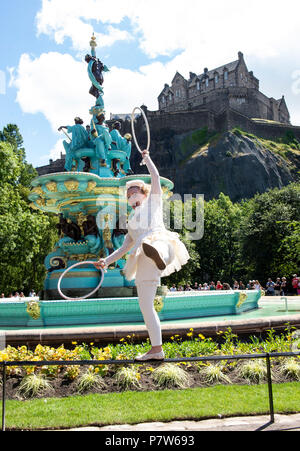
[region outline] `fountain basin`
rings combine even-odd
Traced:
[[[140,309],[137,297],[125,297],[121,298],[109,298],[72,301],[39,301],[40,319],[33,319],[27,311],[28,302],[18,301],[3,301],[0,305],[0,326],[9,327],[36,328],[54,326],[104,325],[108,324],[145,323]],[[156,298],[155,305],[161,321],[218,316],[223,315],[238,315],[250,310],[258,309],[258,302],[261,296],[261,291],[228,291],[226,292],[194,292],[172,293]]]

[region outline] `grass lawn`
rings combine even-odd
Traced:
[[[94,425],[132,424],[157,421],[166,422],[176,420],[200,420],[206,418],[213,418],[220,414],[224,416],[237,416],[261,414],[267,414],[269,410],[267,385],[230,385],[224,386],[218,385],[210,388],[199,388],[183,390],[171,390],[144,392],[126,392],[61,398],[37,399],[29,401],[7,401],[6,418],[6,429],[54,429]],[[300,383],[285,383],[273,386],[275,413],[300,413]]]

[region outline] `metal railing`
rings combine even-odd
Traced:
[[[4,361],[0,362],[0,369],[2,366],[2,431],[6,430],[5,418],[6,414],[6,390],[7,374],[6,369],[9,367],[22,367],[29,366],[33,367],[52,366],[87,366],[110,365],[115,365],[120,366],[130,364],[148,364],[155,361],[151,361],[143,362],[135,360],[91,360],[69,361],[63,361],[14,361],[8,362]],[[215,356],[216,355],[210,356],[183,358],[165,359],[164,363],[198,362],[206,362],[213,361],[215,362],[222,361],[264,359],[266,360],[269,407],[270,420],[269,424],[275,423],[275,418],[273,392],[273,387],[271,367],[271,359],[281,357],[286,358],[300,356],[300,351],[295,352],[277,353],[245,354],[241,355]]]

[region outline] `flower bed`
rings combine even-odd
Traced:
[[[257,384],[266,382],[266,368],[263,360],[209,362],[179,363],[155,363],[149,362],[133,365],[99,365],[84,367],[59,365],[38,367],[34,366],[34,361],[123,360],[132,359],[138,354],[150,349],[149,340],[142,344],[136,344],[134,335],[121,340],[119,344],[100,348],[91,343],[89,345],[73,343],[73,349],[66,349],[63,345],[58,348],[39,345],[32,351],[25,346],[16,348],[9,346],[0,353],[0,361],[31,361],[33,366],[23,367],[7,367],[7,394],[9,399],[25,399],[31,397],[62,397],[78,394],[99,392],[104,393],[128,390],[148,391],[169,388],[179,389],[211,386],[215,384]],[[299,332],[295,333],[294,328],[287,327],[286,332],[277,336],[273,330],[269,331],[264,341],[252,335],[247,342],[240,341],[230,328],[220,333],[218,342],[199,334],[195,336],[192,328],[188,333],[185,340],[176,335],[163,345],[166,358],[176,358],[215,355],[229,355],[252,354],[268,352],[288,352],[299,343]],[[293,358],[280,358],[272,359],[272,373],[274,382],[300,381],[300,357]]]

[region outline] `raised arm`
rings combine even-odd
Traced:
[[[155,165],[150,157],[149,153],[145,151],[145,153],[143,153],[144,157],[144,161],[148,169],[151,176],[151,193],[149,194],[156,194],[160,195],[162,194],[162,190],[160,180],[160,176],[158,171]]]

